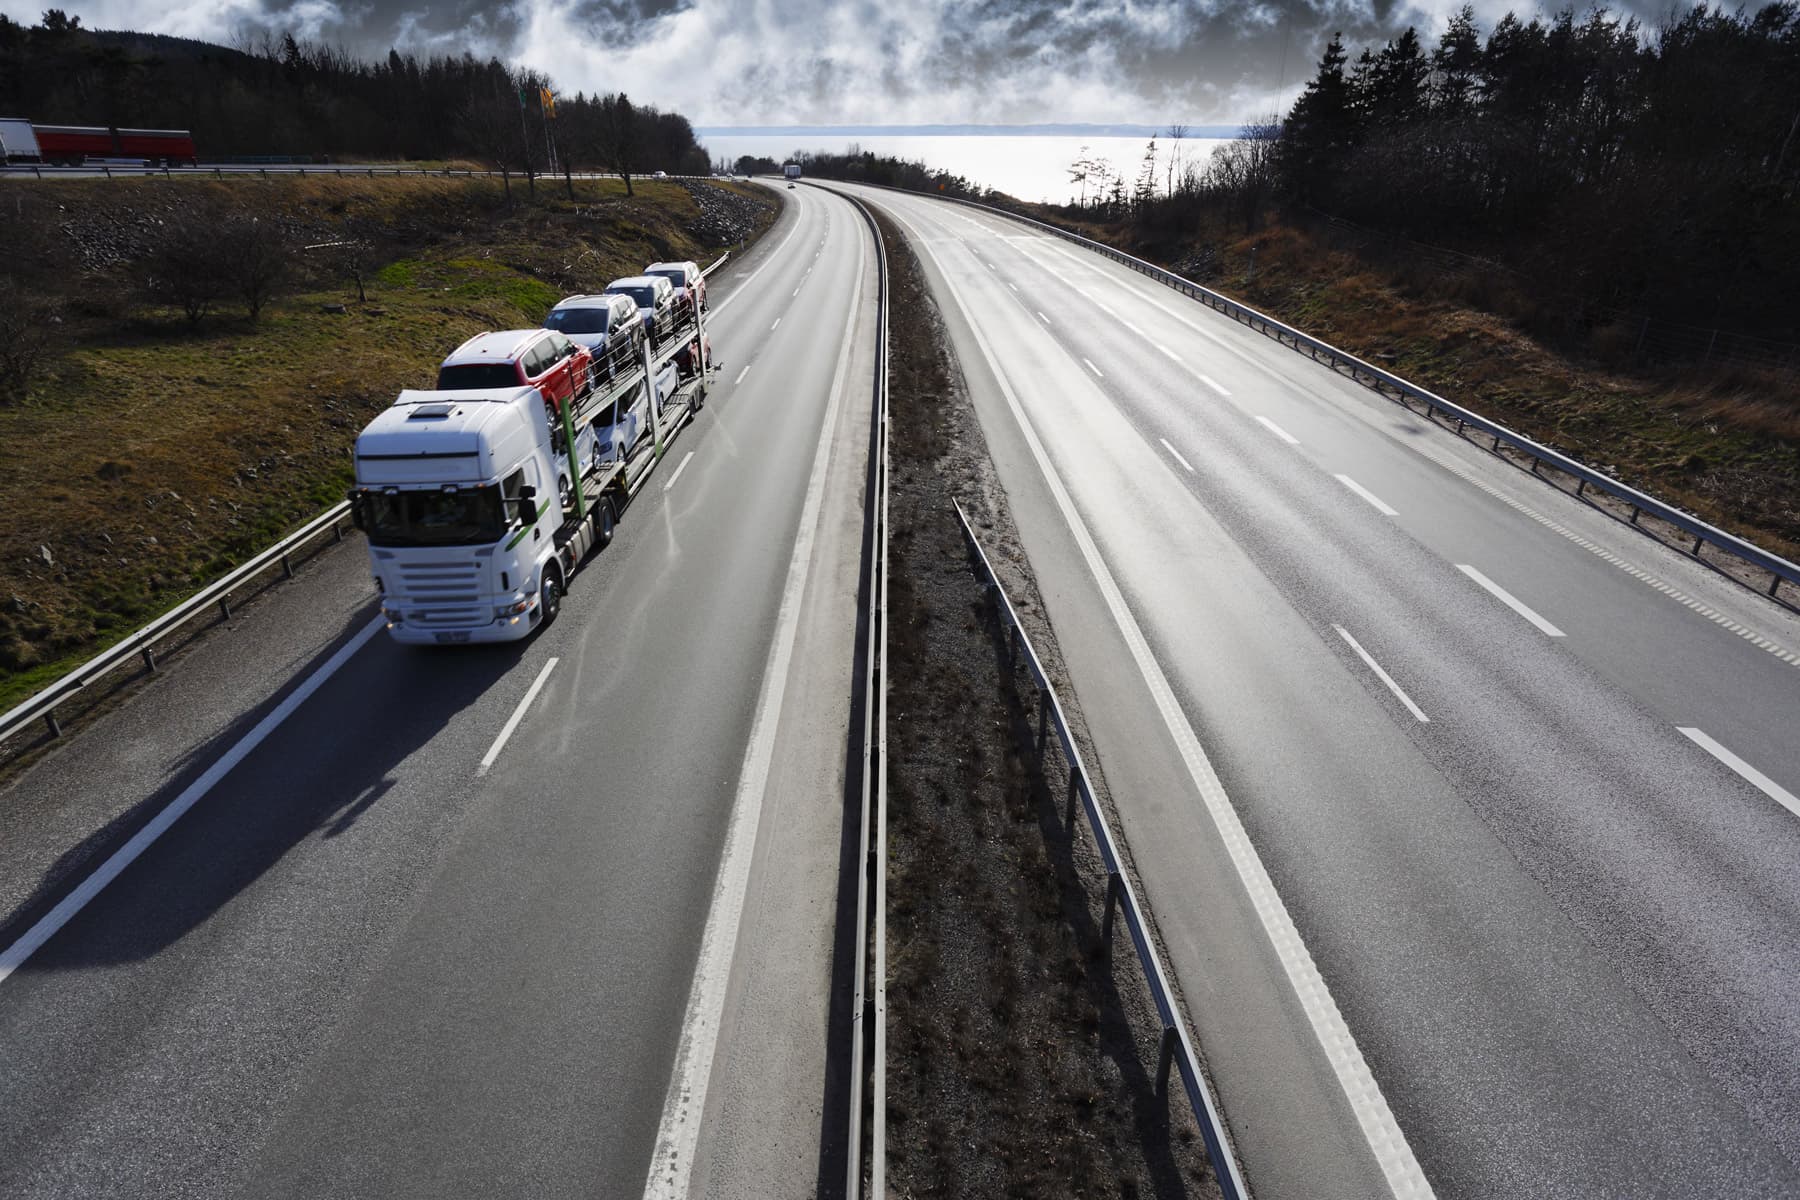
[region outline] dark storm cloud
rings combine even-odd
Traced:
[[[492,54],[546,70],[564,90],[626,90],[643,99],[679,109],[704,124],[1100,121],[1227,123],[1264,117],[1292,96],[1311,74],[1326,39],[1340,30],[1352,47],[1380,43],[1415,24],[1430,44],[1461,0],[1257,0],[1251,4],[1185,0],[1125,4],[1095,0],[786,0],[450,0],[100,0],[77,9],[91,26],[146,29],[226,40],[247,31],[294,32],[376,57],[392,46],[411,52]],[[1477,0],[1476,13],[1484,29],[1515,5]],[[35,21],[36,1],[0,0],[0,10]],[[1633,0],[1622,7],[1656,21],[1667,8]]]

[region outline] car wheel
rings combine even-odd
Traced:
[[[563,592],[560,570],[553,566],[547,566],[544,571],[540,589],[540,628],[547,627],[553,622],[560,611],[560,605]]]

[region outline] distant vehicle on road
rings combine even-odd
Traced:
[[[692,261],[677,262],[658,262],[650,264],[644,270],[645,276],[661,276],[669,280],[676,294],[678,320],[695,316],[698,311],[708,308],[705,281],[700,266]]]
[[[584,294],[565,297],[545,316],[544,327],[564,334],[572,341],[587,348],[592,358],[591,372],[596,382],[610,378],[634,365],[646,335],[645,325],[634,300],[629,296],[617,294]]]
[[[32,125],[31,130],[36,142],[39,161],[49,165],[77,166],[100,161],[157,166],[197,166],[197,149],[189,131],[67,126]],[[12,139],[8,135],[9,154]]]
[[[439,391],[490,390],[526,386],[538,388],[555,411],[587,391],[590,385],[591,352],[559,332],[541,328],[481,333],[456,348],[440,365],[436,386]]]
[[[796,162],[789,162],[783,165],[783,173],[786,178],[791,181],[801,178],[802,172],[800,164]]]
[[[37,163],[41,161],[41,152],[29,120],[18,118],[0,118],[0,163]]]
[[[653,173],[653,178],[661,179],[665,179],[669,177],[666,171],[658,170]]]
[[[628,295],[635,301],[645,323],[647,334],[652,345],[660,345],[673,327],[676,302],[673,287],[669,280],[661,276],[642,275],[617,279],[607,286],[605,293]]]

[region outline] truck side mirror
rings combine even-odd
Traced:
[[[523,485],[520,489],[517,502],[520,522],[527,526],[534,524],[538,518],[538,510],[535,501],[535,488],[530,485]]]

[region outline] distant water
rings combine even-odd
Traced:
[[[1149,138],[1093,136],[931,135],[859,134],[798,131],[773,135],[761,133],[750,135],[701,129],[698,136],[712,158],[734,160],[746,154],[782,161],[797,151],[843,153],[855,146],[875,154],[923,162],[931,168],[965,176],[973,183],[1031,201],[1068,202],[1080,190],[1069,179],[1070,166],[1084,152],[1108,160],[1131,186],[1139,175]],[[1176,143],[1157,138],[1157,187],[1166,186],[1171,146],[1178,145],[1185,163],[1202,164],[1224,139],[1188,138]]]

